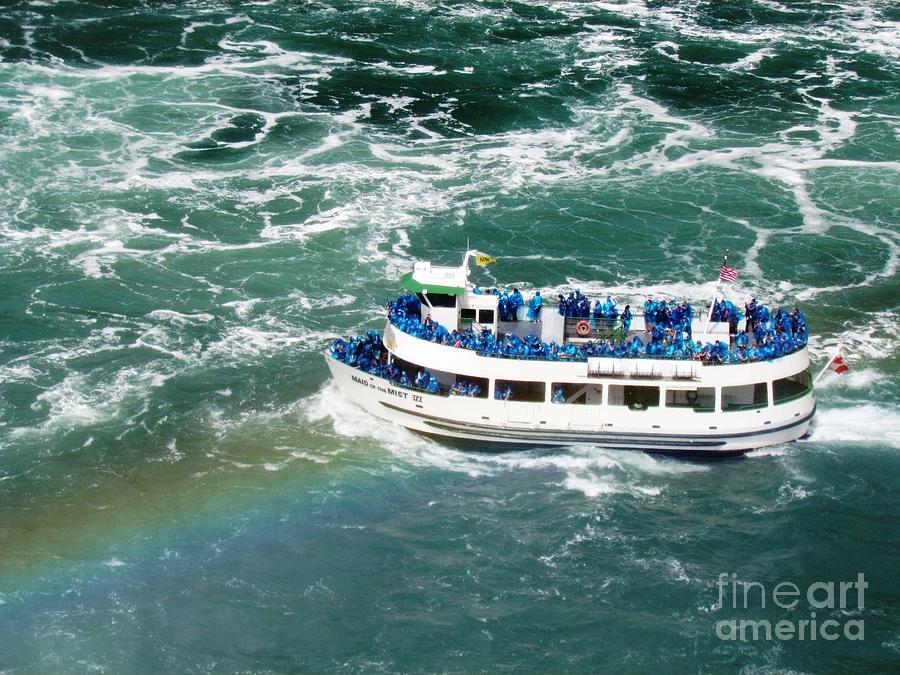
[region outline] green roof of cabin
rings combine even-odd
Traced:
[[[408,290],[414,293],[425,292],[442,294],[457,295],[463,294],[465,290],[464,287],[446,286],[431,284],[422,284],[413,278],[413,273],[411,272],[404,275],[401,279],[401,285]]]

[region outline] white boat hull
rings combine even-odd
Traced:
[[[326,361],[342,393],[373,416],[417,432],[451,441],[477,445],[482,449],[499,451],[522,446],[562,446],[576,444],[589,444],[604,448],[627,449],[681,456],[717,458],[738,455],[753,449],[797,440],[809,432],[816,406],[813,392],[795,400],[754,410],[698,412],[691,409],[676,409],[663,406],[634,411],[625,406],[598,405],[594,406],[518,402],[431,394],[415,389],[403,388],[326,355]],[[597,379],[597,384],[604,386],[616,382]]]

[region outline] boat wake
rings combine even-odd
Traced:
[[[313,398],[305,414],[311,423],[329,419],[337,435],[350,439],[371,439],[388,452],[384,459],[384,467],[390,471],[435,469],[465,474],[473,478],[487,478],[518,472],[532,472],[545,475],[548,482],[593,498],[607,495],[626,494],[640,498],[652,498],[661,495],[668,482],[682,475],[709,471],[708,465],[649,455],[633,451],[618,451],[577,444],[550,449],[518,450],[502,452],[475,452],[458,450],[372,417],[343,396],[334,381],[329,381]]]
[[[817,412],[812,433],[807,441],[822,444],[859,444],[868,447],[887,447],[893,449],[900,449],[900,415],[895,408],[890,408],[872,403],[862,403],[845,401],[843,405],[821,409]]]

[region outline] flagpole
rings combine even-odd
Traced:
[[[709,325],[712,320],[713,313],[721,284],[721,268],[718,276],[712,302],[708,313],[706,322],[703,333],[708,336]],[[723,267],[727,266],[727,263],[730,250],[726,249],[724,256]]]
[[[836,350],[828,361],[825,365],[812,381],[813,386],[827,371],[836,358],[842,354],[843,345],[839,344]]]

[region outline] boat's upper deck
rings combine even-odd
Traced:
[[[710,321],[696,317],[690,303],[671,300],[646,300],[640,316],[634,318],[629,305],[619,314],[612,299],[595,302],[593,311],[589,299],[575,291],[566,298],[560,294],[556,311],[535,305],[534,295],[526,312],[521,294],[496,291],[481,293],[468,289],[459,294],[405,293],[388,305],[388,320],[398,330],[424,340],[476,352],[485,356],[516,359],[582,361],[597,357],[699,360],[707,364],[745,363],[769,360],[798,351],[806,345],[808,336],[805,318],[799,310],[788,312],[780,308],[773,312],[752,300],[746,306],[749,318],[730,302],[719,303],[713,308]]]

